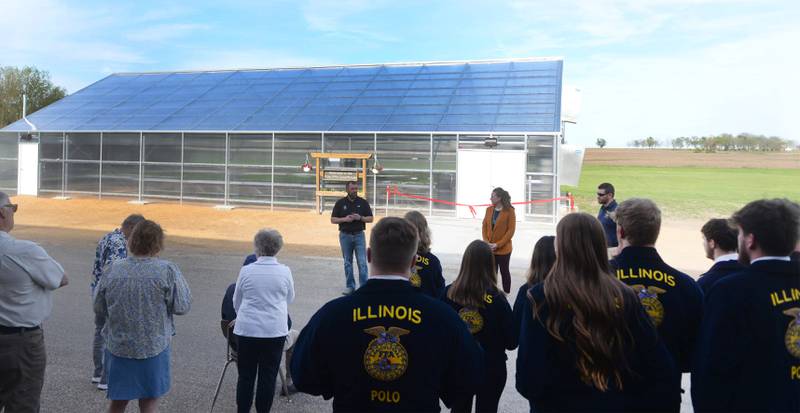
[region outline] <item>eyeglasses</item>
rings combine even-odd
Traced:
[[[16,213],[18,209],[18,204],[4,204],[6,205],[2,205],[2,207],[9,207],[13,210],[12,211]]]
[[[607,193],[597,193],[596,195],[599,197],[601,197],[609,194]]]

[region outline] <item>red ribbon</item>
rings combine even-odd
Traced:
[[[462,206],[468,208],[473,217],[477,215],[475,207],[487,207],[492,205],[490,204],[465,204],[453,202],[400,192],[397,186],[392,187],[387,185],[386,189],[387,203],[391,195],[432,202],[455,206]],[[533,204],[546,203],[555,201],[568,200],[570,204],[570,210],[574,212],[574,198],[570,193],[568,196],[555,198],[526,201],[512,202],[512,205],[518,205]]]

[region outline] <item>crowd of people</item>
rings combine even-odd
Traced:
[[[457,277],[447,286],[439,259],[431,252],[432,234],[425,217],[417,211],[376,221],[367,243],[363,229],[374,219],[369,203],[357,195],[358,185],[352,181],[331,214],[331,223],[338,225],[345,272],[345,295],[323,305],[299,332],[293,328],[288,308],[295,296],[292,271],[275,258],[284,244],[280,232],[267,228],[255,233],[252,254],[246,258],[235,283],[228,287],[222,302],[222,330],[237,355],[238,378],[235,401],[239,412],[271,410],[278,372],[284,362],[292,390],[332,399],[333,411],[440,411],[440,401],[455,412],[497,412],[507,380],[507,352],[517,348],[515,386],[533,411],[680,411],[682,372],[691,374],[691,393],[695,411],[800,411],[800,204],[784,199],[758,200],[746,204],[729,218],[711,219],[701,229],[705,254],[715,264],[697,280],[667,264],[655,249],[661,227],[661,209],[650,199],[632,198],[616,203],[614,186],[605,182],[598,187],[599,214],[569,213],[558,222],[555,236],[544,236],[535,243],[526,277],[511,307],[507,297],[511,286],[509,264],[516,219],[507,190],[493,189],[482,225],[482,237],[465,247]],[[188,285],[176,264],[159,258],[165,236],[158,223],[133,214],[98,243],[92,287],[95,325],[93,382],[108,394],[110,412],[121,412],[134,399],[142,412],[156,411],[158,399],[169,391],[171,340],[175,332],[173,316],[188,313],[193,300]],[[36,244],[9,236],[18,207],[0,192],[0,411],[37,411],[44,375],[45,353],[41,324],[51,311],[50,293],[68,282],[63,268]],[[359,266],[359,283],[354,282],[353,254]]]

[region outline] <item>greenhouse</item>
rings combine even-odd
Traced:
[[[562,61],[558,59],[522,59],[501,61],[414,63],[228,71],[125,73],[111,75],[0,130],[0,189],[11,193],[52,197],[125,197],[142,202],[187,201],[228,205],[315,208],[320,190],[343,193],[342,170],[366,183],[366,195],[375,208],[417,209],[434,216],[456,216],[462,213],[456,204],[486,204],[492,186],[505,186],[515,202],[558,198],[559,141],[562,130],[561,113]],[[526,219],[555,219],[555,202],[525,204]],[[318,170],[315,160],[319,154],[360,154],[365,162],[334,156],[322,157]],[[387,187],[412,197],[396,196],[387,202]]]

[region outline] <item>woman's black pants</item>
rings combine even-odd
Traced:
[[[286,337],[266,338],[257,338],[238,336],[238,378],[236,399],[238,412],[249,412],[253,402],[253,391],[258,377],[255,395],[256,412],[263,413],[270,411],[275,391],[275,385]]]
[[[507,254],[499,255],[494,255],[495,261],[501,275],[503,291],[507,294],[510,293],[511,283],[511,277],[509,267],[510,261],[510,257],[511,253]]]

